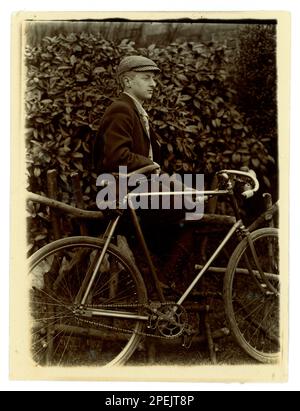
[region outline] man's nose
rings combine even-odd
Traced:
[[[151,86],[152,84],[154,88],[155,87],[157,83],[153,77],[151,80]]]

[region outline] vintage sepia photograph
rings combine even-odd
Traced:
[[[12,377],[27,379],[136,379],[176,381],[277,381],[286,379],[288,334],[287,201],[288,133],[281,134],[285,126],[288,131],[287,90],[290,50],[281,46],[289,42],[289,14],[284,12],[196,13],[24,13],[13,16],[15,100],[13,195],[16,200],[14,208],[14,252],[20,256],[12,265],[13,283],[21,285],[12,293],[13,317],[11,348]]]

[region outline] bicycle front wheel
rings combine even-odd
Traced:
[[[83,282],[85,277],[94,270],[104,245],[104,240],[87,237],[72,237],[54,241],[36,252],[30,259],[30,274],[31,278],[30,301],[30,307],[32,322],[32,357],[38,365],[60,366],[93,366],[120,365],[125,363],[131,356],[139,344],[144,325],[141,321],[133,319],[87,315],[81,315],[76,308],[80,302],[77,297],[85,292],[87,285]],[[142,304],[147,301],[146,290],[143,280],[135,265],[120,253],[116,246],[110,245],[91,288],[84,306],[85,313],[91,313],[98,308],[111,311],[129,311],[134,315],[140,313]]]
[[[274,363],[278,361],[280,350],[280,323],[279,319],[280,309],[279,293],[280,289],[279,278],[279,257],[278,230],[274,228],[262,228],[251,233],[250,238],[253,244],[256,256],[254,258],[248,239],[244,238],[234,251],[230,259],[224,279],[224,294],[226,315],[232,332],[239,345],[253,358],[263,363]],[[260,264],[260,270],[256,264]]]

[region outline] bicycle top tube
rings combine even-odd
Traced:
[[[228,190],[207,190],[203,191],[195,190],[188,190],[184,191],[166,191],[156,192],[158,191],[150,192],[140,192],[142,193],[135,192],[129,193],[123,198],[122,203],[124,206],[127,202],[131,208],[133,204],[132,199],[139,197],[160,197],[190,196],[192,195],[198,197],[201,202],[201,197],[209,196],[230,195],[232,191]]]
[[[186,195],[207,196],[228,195],[231,193],[230,190],[204,190],[206,191],[192,190],[179,191],[175,190],[177,191],[172,191],[150,192],[142,192],[140,193],[136,192],[132,193],[128,193],[128,195],[124,197],[127,198],[133,197],[154,196],[165,196],[170,195],[174,196],[179,195]]]

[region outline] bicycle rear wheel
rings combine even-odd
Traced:
[[[240,346],[253,358],[264,363],[274,363],[278,361],[280,350],[280,323],[279,318],[280,314],[279,287],[279,255],[278,230],[274,228],[262,228],[251,233],[251,237],[263,275],[259,271],[250,248],[247,237],[243,239],[241,243],[237,246],[230,259],[224,279],[224,295],[226,315],[232,332]]]
[[[125,363],[131,356],[139,344],[144,325],[141,321],[134,319],[123,319],[107,317],[98,317],[79,315],[75,308],[78,304],[76,298],[87,273],[93,271],[104,244],[103,240],[87,237],[71,237],[58,240],[45,246],[34,254],[30,260],[31,287],[30,292],[30,309],[32,321],[32,355],[35,362],[41,365],[81,366],[85,365],[92,366],[120,365]],[[136,306],[147,302],[146,289],[142,278],[134,264],[121,254],[115,246],[110,245],[90,291],[85,305],[86,309],[99,308],[121,311],[128,311],[134,314],[139,314],[141,309]]]

